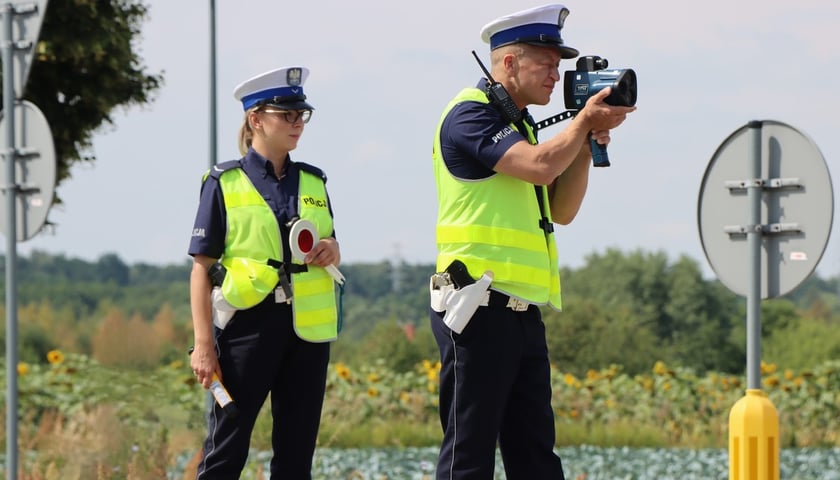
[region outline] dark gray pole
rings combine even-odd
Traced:
[[[750,168],[750,177],[752,184],[748,191],[748,201],[750,208],[749,228],[747,233],[748,241],[748,265],[749,279],[747,299],[747,323],[746,327],[747,341],[747,350],[746,354],[747,366],[747,389],[760,390],[761,326],[760,310],[761,292],[761,259],[762,233],[761,214],[762,188],[761,173],[762,145],[761,141],[762,133],[762,121],[751,121],[748,126],[752,134],[752,156]]]
[[[210,0],[210,104],[209,163],[210,168],[217,163],[217,154],[216,109],[216,51],[215,0]]]
[[[3,114],[5,118],[6,149],[4,154],[7,170],[6,178],[8,182],[3,186],[6,197],[7,219],[6,290],[6,346],[7,394],[6,417],[7,444],[6,449],[6,480],[13,480],[17,478],[18,463],[17,440],[18,421],[17,362],[17,315],[16,292],[16,244],[17,240],[16,219],[17,186],[16,179],[15,119],[14,108],[15,103],[13,53],[14,47],[12,34],[14,9],[13,5],[7,3],[0,7],[3,17],[2,63],[3,71]]]

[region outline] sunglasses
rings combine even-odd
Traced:
[[[291,124],[297,123],[300,119],[304,124],[308,123],[311,118],[312,114],[312,110],[301,110],[297,111],[287,110],[282,110],[266,109],[260,111],[265,113],[281,115],[285,121]]]

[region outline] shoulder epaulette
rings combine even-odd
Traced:
[[[240,160],[230,160],[215,165],[208,171],[205,177],[212,177],[218,180],[221,174],[228,170],[235,168],[241,168]]]
[[[326,184],[327,179],[326,175],[323,170],[317,167],[307,163],[303,162],[294,162],[301,170],[316,176],[322,179]]]

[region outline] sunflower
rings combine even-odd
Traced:
[[[58,350],[52,350],[47,353],[47,359],[50,364],[57,365],[61,364],[64,360],[64,356],[62,352]]]
[[[339,377],[346,380],[351,377],[351,372],[349,368],[343,363],[339,362],[334,367]]]

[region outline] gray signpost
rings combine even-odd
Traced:
[[[18,453],[17,444],[18,414],[16,260],[16,242],[33,237],[41,228],[52,201],[55,184],[55,154],[51,133],[42,113],[30,102],[21,102],[47,2],[47,0],[0,3],[0,15],[2,19],[2,37],[0,45],[2,52],[3,90],[3,117],[0,121],[2,136],[2,155],[6,165],[5,174],[0,180],[4,205],[0,210],[6,212],[4,232],[7,238],[6,267],[6,331],[7,383],[6,424],[7,437],[5,470],[7,480],[16,480],[18,470]]]
[[[720,281],[735,293],[746,297],[747,356],[746,361],[747,395],[734,406],[730,415],[730,479],[755,478],[761,480],[778,480],[778,417],[774,407],[761,391],[761,333],[760,300],[787,294],[812,274],[827,245],[833,217],[833,191],[827,166],[816,145],[805,135],[784,123],[766,120],[750,122],[737,130],[724,141],[712,157],[703,178],[698,205],[698,223],[702,245],[707,258]]]

